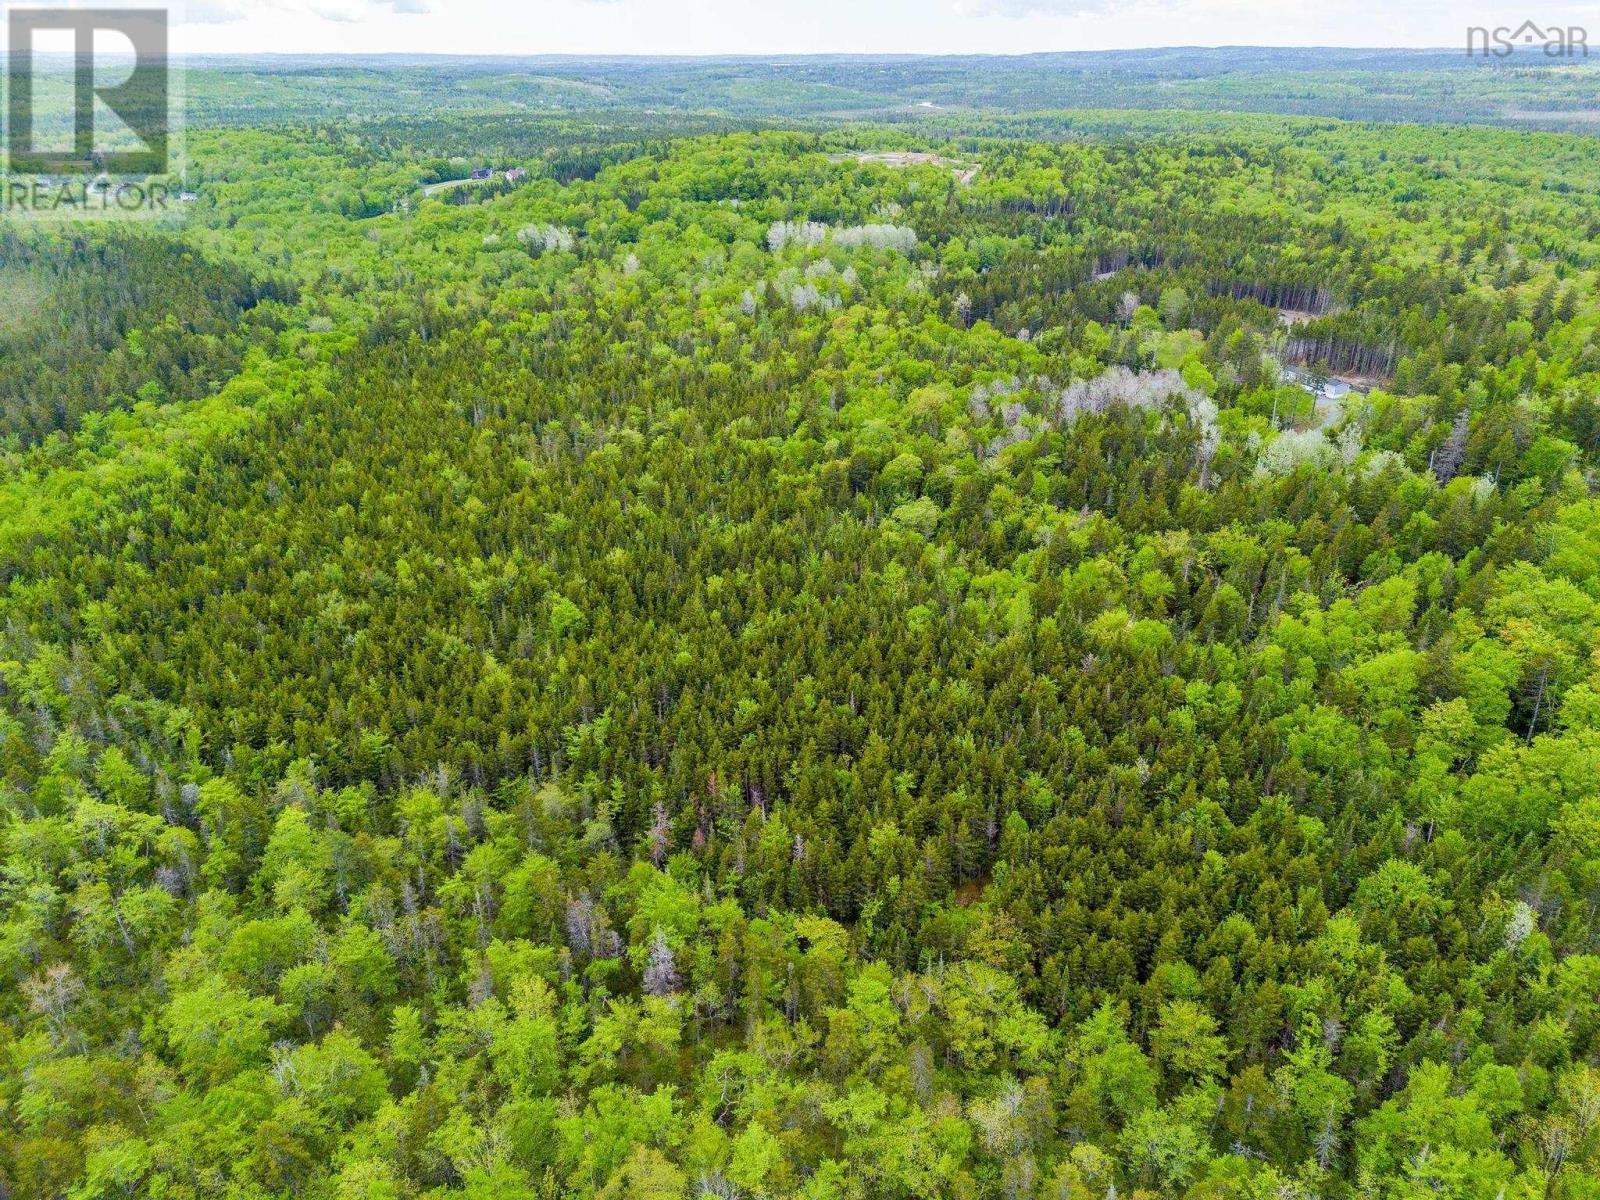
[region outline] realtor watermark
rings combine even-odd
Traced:
[[[178,79],[169,54],[170,9],[166,7],[40,7],[5,4],[6,36],[3,178],[0,182],[0,215],[23,218],[135,218],[175,213],[192,196],[179,184],[181,129]]]
[[[1531,20],[1524,20],[1518,25],[1499,26],[1492,28],[1480,26],[1469,27],[1467,31],[1467,52],[1469,57],[1504,59],[1523,51],[1541,51],[1547,58],[1587,58],[1589,54],[1588,31],[1582,26],[1553,24],[1542,26]]]
[[[24,212],[63,217],[130,215],[149,210],[165,211],[182,203],[180,192],[162,183],[67,181],[59,184],[38,178],[29,180],[7,179],[0,187],[0,208],[11,213]]]

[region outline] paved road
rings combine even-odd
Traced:
[[[485,180],[476,180],[469,178],[464,178],[455,180],[443,181],[424,186],[423,191],[423,196],[431,196],[442,190],[474,182],[489,182]]]

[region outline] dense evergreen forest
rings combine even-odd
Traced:
[[[917,123],[737,129],[747,113],[316,111],[193,127],[184,227],[8,228],[1,244],[0,522],[0,1196],[68,1198],[1054,1200],[1109,1197],[1592,1200],[1600,1184],[1600,141],[1568,134],[1185,113],[973,113]]]

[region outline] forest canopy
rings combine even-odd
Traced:
[[[396,112],[331,118],[290,106],[190,130],[192,207],[183,228],[1,231],[0,355],[0,1193],[21,1197],[624,1198],[1452,1197],[1499,1200],[1600,1196],[1600,209],[1600,142],[1576,135],[1297,118],[1096,111],[737,129],[741,114]]]

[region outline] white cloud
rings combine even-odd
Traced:
[[[176,13],[185,25],[215,25],[230,24],[263,17],[313,19],[340,24],[360,23],[372,17],[390,13],[400,15],[422,15],[431,12],[428,0],[187,0]]]
[[[525,54],[1021,53],[1166,46],[1463,46],[1466,26],[1504,24],[1505,0],[1324,0],[1302,5],[1278,0],[808,0],[805,5],[752,4],[747,0],[447,0],[193,0],[195,15],[178,41],[186,53],[253,52]],[[1540,23],[1593,24],[1593,0],[1586,19],[1575,0],[1541,0]]]
[[[1004,17],[1022,20],[1043,18],[1069,21],[1112,20],[1120,22],[1157,21],[1180,17],[1189,22],[1240,20],[1260,20],[1269,22],[1273,13],[1282,16],[1282,5],[1275,0],[956,0],[956,12],[965,17]],[[1324,0],[1318,10],[1324,13],[1353,7],[1352,0]],[[1151,26],[1151,44],[1159,43],[1158,26]]]
[[[956,9],[964,16],[999,16],[1020,19],[1043,16],[1070,19],[1104,15],[1116,5],[1116,0],[961,0]]]
[[[229,24],[244,20],[248,15],[243,5],[236,0],[188,0],[184,7],[181,18],[184,23],[198,25],[214,25]]]
[[[339,23],[358,23],[366,13],[355,6],[345,6],[325,4],[312,6],[311,12],[317,17],[325,21]]]

